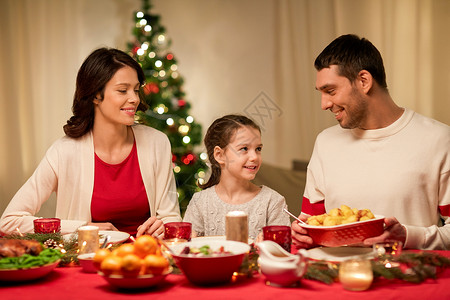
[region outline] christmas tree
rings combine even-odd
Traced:
[[[145,113],[139,112],[136,118],[138,122],[155,128],[165,133],[171,142],[175,176],[180,207],[183,214],[193,194],[200,190],[197,185],[197,181],[203,182],[205,175],[206,168],[205,160],[207,156],[203,153],[196,153],[194,147],[202,143],[202,128],[189,113],[190,105],[185,99],[185,94],[182,89],[183,79],[178,70],[176,58],[170,50],[171,40],[165,35],[165,29],[160,23],[160,16],[150,13],[151,6],[148,0],[143,0],[143,9],[135,13],[135,25],[133,32],[135,40],[128,44],[129,52],[142,66],[147,79],[144,89],[145,101],[150,107]]]

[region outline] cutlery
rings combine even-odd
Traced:
[[[106,235],[103,243],[101,247],[99,248],[104,248],[106,247],[108,243],[111,238],[111,237],[110,235]]]
[[[286,209],[284,207],[284,212],[285,212],[295,219],[300,223],[304,225],[309,225],[294,215]]]

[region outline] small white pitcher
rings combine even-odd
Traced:
[[[281,246],[274,242],[266,240],[258,243],[256,245],[259,250],[259,255],[258,262],[261,274],[265,276],[269,285],[284,287],[298,285],[300,280],[306,272],[308,264],[307,256],[302,248],[297,254],[292,254],[284,250]]]

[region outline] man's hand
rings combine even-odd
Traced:
[[[146,221],[141,225],[138,227],[138,231],[137,232],[136,237],[138,237],[144,234],[148,234],[161,239],[164,237],[164,225],[162,221],[158,219],[154,216],[152,216]]]
[[[311,237],[307,235],[307,230],[303,228],[299,225],[298,221],[294,221],[291,226],[292,232],[292,241],[295,246],[297,249],[304,248],[311,248],[313,245],[313,241]],[[299,219],[306,221],[307,217],[305,215],[301,215],[300,214]]]
[[[384,218],[384,222],[386,226],[384,233],[379,236],[365,239],[364,242],[365,245],[373,245],[373,244],[391,240],[401,241],[404,245],[406,240],[406,235],[407,233],[405,227],[399,223],[399,222],[395,217]]]

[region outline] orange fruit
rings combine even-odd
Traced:
[[[148,274],[158,275],[162,273],[169,265],[169,263],[166,258],[160,255],[158,255],[150,254],[145,257],[144,260],[145,273]]]
[[[136,253],[135,252],[135,247],[134,245],[129,243],[127,243],[120,245],[114,252],[114,254],[121,257],[125,257],[127,255]]]
[[[107,249],[98,249],[96,252],[94,257],[93,258],[93,263],[96,268],[99,269],[102,262],[105,258],[111,255],[111,251]]]
[[[123,275],[126,276],[137,276],[141,270],[142,265],[142,261],[141,260],[137,255],[133,254],[128,254],[123,257],[121,263],[121,270]]]
[[[100,265],[100,269],[104,274],[108,276],[112,274],[115,274],[120,275],[121,273],[121,267],[122,257],[111,255],[110,255],[103,260]]]
[[[135,251],[135,252],[139,257],[143,258],[147,255],[150,254],[154,254],[159,247],[157,240],[153,237],[149,235],[143,235],[135,239],[134,245]]]

